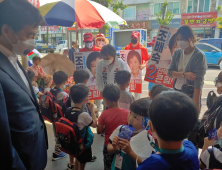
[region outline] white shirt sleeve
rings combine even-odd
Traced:
[[[44,90],[44,94],[46,92],[50,92],[51,88],[45,88]]]
[[[122,125],[119,126],[114,130],[109,139],[112,141],[113,141],[114,137],[117,136],[118,136],[120,129]]]
[[[85,126],[90,126],[91,125],[93,120],[92,121],[92,117],[86,112],[81,113],[78,117],[78,126],[81,131]]]
[[[100,60],[96,67],[96,83],[98,91],[102,92],[103,90],[103,85],[102,76],[102,72],[103,60]]]
[[[206,168],[209,168],[209,165],[210,155],[207,149],[200,157],[201,161],[205,164]]]
[[[57,94],[56,99],[58,101],[62,100],[66,97],[65,96],[69,95],[67,93],[63,91],[63,92]]]
[[[39,92],[39,89],[37,87],[33,86],[32,86],[35,94],[36,96]]]

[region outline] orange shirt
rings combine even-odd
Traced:
[[[83,48],[78,51],[81,52],[91,52],[88,50],[86,48],[86,47]],[[95,46],[93,46],[93,49],[91,51],[101,51],[101,49]]]
[[[135,48],[132,47],[132,43],[131,43],[125,47],[125,50],[132,50],[141,49],[142,61],[142,63],[144,63],[150,59],[150,55],[149,57],[148,52],[146,48],[139,43],[138,44]]]

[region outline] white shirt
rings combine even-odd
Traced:
[[[184,50],[181,54],[180,61],[179,60],[178,68],[178,72],[185,72],[186,67],[192,56],[195,50],[195,47],[194,49],[191,53],[186,55],[185,53],[184,55]],[[181,79],[177,79],[175,86],[175,87],[177,90],[181,90],[182,85],[185,84],[186,84],[186,78],[179,78]]]
[[[18,55],[17,55],[6,48],[0,44],[0,50],[9,60],[17,71],[21,77],[23,81],[31,93],[30,88],[29,84],[28,81],[29,80],[27,80],[25,75],[21,69],[18,65],[17,60],[18,62]]]

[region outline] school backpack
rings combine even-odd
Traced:
[[[60,149],[66,153],[71,155],[76,158],[80,155],[82,154],[86,147],[86,143],[88,136],[87,137],[87,132],[89,127],[86,127],[86,131],[84,136],[84,140],[83,140],[81,132],[78,127],[77,123],[78,117],[83,111],[82,110],[78,111],[75,111],[74,115],[73,113],[72,115],[71,111],[73,108],[74,107],[69,107],[71,108],[68,108],[66,113],[69,112],[70,112],[70,114],[66,119],[66,115],[65,113],[65,117],[60,118],[55,124],[56,134],[57,140],[60,145]],[[70,115],[72,116],[72,122],[68,119],[70,119]],[[90,145],[91,146],[92,142]]]
[[[218,160],[215,158],[214,152],[214,148],[213,146],[211,150],[211,148],[207,150],[210,155],[209,164],[209,168],[212,169],[221,169],[222,167],[222,163]],[[222,150],[221,153],[222,155]]]
[[[50,90],[50,91],[53,96],[55,96],[55,99],[59,93],[63,92],[63,90],[59,88],[55,87]],[[60,106],[61,108],[63,104],[63,100],[65,99],[58,101],[55,102],[58,103]],[[67,95],[65,98],[66,98],[69,96]]]
[[[44,94],[40,96],[39,102],[41,115],[42,115],[43,119],[49,121],[51,123],[57,121],[62,117],[63,117],[63,114],[61,108],[57,102],[56,104],[56,99],[54,95],[53,96],[51,92],[45,92]]]
[[[212,108],[213,104],[215,103],[218,98],[214,92],[215,91],[211,91],[208,93],[207,100],[207,104],[206,102],[208,109]]]
[[[188,138],[196,147],[202,148],[204,143],[204,138],[207,137],[208,137],[209,132],[213,130],[214,128],[218,129],[220,126],[221,121],[222,123],[222,96],[219,96],[211,108],[206,111],[203,116],[202,120],[198,121],[195,127]]]

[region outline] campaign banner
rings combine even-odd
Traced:
[[[140,66],[142,63],[141,50],[120,50],[120,58],[129,66],[131,75],[130,86],[129,88],[130,92],[141,93],[142,93],[142,70],[140,70]]]
[[[89,72],[90,77],[88,81],[87,85],[89,88],[89,99],[92,100],[97,100],[102,99],[102,98],[99,91],[97,90],[96,81],[96,67],[98,63],[102,58],[99,52],[76,52],[78,53],[74,53],[74,58],[76,70],[81,69],[83,69]]]
[[[147,64],[146,72],[144,80],[153,83],[158,84],[162,84],[166,86],[171,88],[173,87],[174,79],[168,75],[168,69],[171,62],[172,56],[174,51],[178,48],[175,42],[177,29],[170,27],[161,25],[158,32],[155,43],[152,50],[151,58]]]

